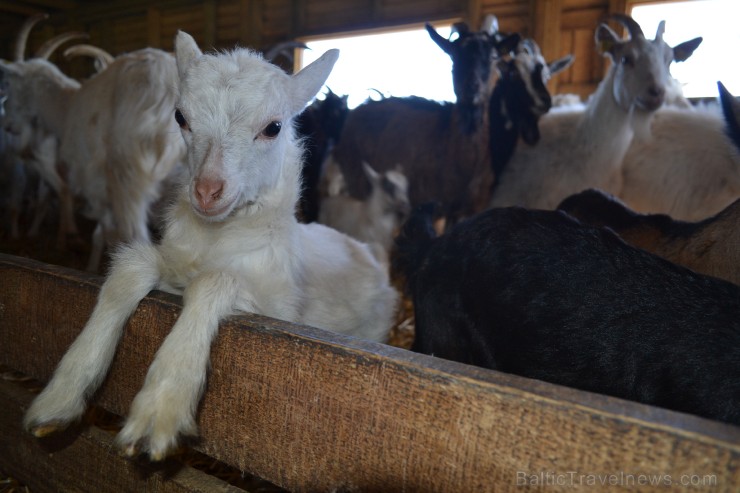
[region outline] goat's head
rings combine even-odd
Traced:
[[[44,91],[46,86],[52,85],[72,89],[80,87],[77,82],[67,77],[54,65],[48,61],[48,57],[62,44],[73,39],[89,37],[86,33],[76,32],[68,32],[60,34],[48,40],[38,49],[30,60],[24,59],[28,35],[33,26],[49,16],[45,14],[38,14],[27,19],[22,26],[16,38],[13,63],[0,60],[0,72],[7,98],[5,102],[3,124],[4,130],[19,137],[17,140],[19,148],[24,151],[28,151],[36,134],[45,131],[39,128],[39,107],[40,91]]]
[[[573,61],[573,55],[567,55],[550,63],[546,62],[538,45],[531,39],[524,39],[519,44],[513,57],[500,60],[497,65],[500,75],[496,90],[502,92],[506,115],[511,124],[528,144],[533,145],[539,140],[538,122],[540,117],[550,110],[552,103],[550,94],[547,87],[547,82],[552,76],[568,67]]]
[[[338,96],[330,90],[328,90],[323,100],[318,100],[314,103],[316,112],[318,118],[324,125],[324,130],[327,136],[335,142],[339,140],[346,117],[349,111],[347,103],[348,95]]]
[[[499,73],[499,78],[490,99],[489,106],[489,132],[491,151],[491,164],[494,176],[498,176],[515,151],[518,139],[522,138],[529,145],[537,144],[540,136],[538,125],[540,117],[551,108],[551,98],[546,83],[551,76],[567,68],[573,62],[573,56],[569,55],[549,63],[545,61],[537,44],[531,39],[521,40],[514,56],[498,60],[496,66]]]
[[[410,204],[408,196],[408,180],[398,165],[395,169],[388,170],[382,173],[376,172],[367,162],[363,162],[362,164],[365,173],[371,184],[373,192],[371,196],[371,200],[377,200],[381,209],[378,213],[381,213],[387,216],[393,216],[400,222],[404,220],[410,211]]]
[[[669,67],[672,61],[685,61],[703,40],[699,37],[673,47],[669,46],[662,38],[666,22],[661,21],[654,40],[646,39],[639,24],[627,15],[613,14],[611,18],[623,24],[630,34],[630,39],[622,40],[604,23],[600,24],[596,31],[595,37],[598,49],[612,59],[614,74],[613,94],[617,103],[626,110],[633,106],[644,111],[654,111],[664,103],[667,81],[670,76]]]
[[[463,131],[469,134],[475,132],[482,122],[482,117],[489,94],[489,81],[491,77],[491,61],[500,53],[507,53],[515,47],[519,40],[519,35],[508,36],[490,32],[489,30],[471,31],[466,23],[458,23],[453,28],[459,36],[453,40],[445,39],[428,23],[426,28],[431,38],[452,60],[453,86],[457,101],[456,103],[461,110]]]
[[[293,134],[293,119],[316,94],[324,83],[338,57],[338,50],[330,50],[317,60],[296,74],[291,76],[250,50],[242,49],[216,54],[202,54],[192,37],[180,31],[175,39],[175,51],[179,75],[179,96],[175,117],[188,147],[187,163],[191,174],[189,192],[191,205],[198,216],[209,221],[219,221],[252,204],[261,203],[263,198],[277,188],[282,174],[299,173],[298,165],[293,171],[285,165],[287,159],[300,159],[300,150]]]

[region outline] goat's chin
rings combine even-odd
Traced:
[[[664,101],[662,97],[646,97],[642,98],[637,98],[636,103],[637,108],[643,111],[648,112],[652,112],[656,110],[661,107]]]
[[[220,205],[212,209],[203,210],[197,203],[191,202],[192,209],[198,217],[207,222],[219,222],[224,220],[234,212],[238,201],[234,199],[222,205]]]

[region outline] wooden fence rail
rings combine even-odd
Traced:
[[[194,449],[292,491],[452,492],[515,491],[526,485],[533,491],[573,490],[573,486],[609,485],[615,490],[634,491],[648,481],[681,486],[688,482],[712,485],[714,491],[737,491],[740,486],[740,428],[692,416],[419,355],[400,349],[254,315],[243,315],[225,320],[212,349],[208,387],[198,414],[200,437]],[[0,364],[45,382],[90,315],[101,283],[100,277],[0,254]],[[128,324],[108,378],[94,400],[108,411],[124,416],[155,353],[182,308],[179,298],[154,291],[143,301]],[[20,431],[20,418],[30,399],[3,383],[0,411],[0,470],[23,481],[36,472],[20,463],[12,451],[22,443],[28,461],[48,459],[50,464],[29,485],[63,475],[41,442]],[[56,454],[71,446],[116,470],[121,482],[110,484],[110,491],[166,491],[163,485],[180,478],[164,479],[153,485],[122,487],[139,470],[104,447],[84,445],[95,429],[73,434]],[[80,474],[78,490],[105,491],[105,482]],[[210,485],[211,490],[228,491],[229,485]],[[106,444],[98,433],[94,441]]]

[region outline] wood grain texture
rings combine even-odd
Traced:
[[[713,477],[716,491],[736,491],[740,486],[740,428],[674,412],[410,353],[403,350],[251,314],[226,319],[212,349],[208,388],[199,412],[200,439],[193,446],[209,455],[293,491],[355,490],[360,491],[515,491],[523,480],[562,478],[565,484],[535,485],[534,490],[571,490],[571,483],[591,476],[623,478],[614,489],[634,492],[635,484],[623,483],[636,475],[669,475],[673,482],[692,475]],[[42,380],[48,379],[58,360],[84,324],[94,304],[101,279],[81,273],[0,254],[0,363]],[[101,407],[123,415],[144,378],[148,364],[180,311],[179,298],[156,292],[147,297],[129,322],[107,381],[96,398]]]

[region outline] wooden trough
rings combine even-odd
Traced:
[[[359,340],[259,316],[247,315],[232,318],[223,323],[211,354],[212,369],[199,414],[200,439],[192,445],[198,451],[292,491],[430,492],[435,491],[474,492],[528,489],[554,491],[596,486],[628,491],[676,486],[712,486],[714,491],[737,491],[740,486],[740,428],[696,417],[415,354],[402,349]],[[34,394],[15,383],[0,381],[0,470],[29,486],[32,491],[243,491],[191,467],[157,467],[120,457],[112,446],[112,435],[94,427],[78,427],[55,438],[38,440],[22,431],[20,420]],[[45,382],[89,316],[102,281],[100,277],[0,254],[0,364]],[[157,349],[182,308],[177,297],[153,291],[130,320],[109,376],[95,400],[99,407],[124,416]]]

